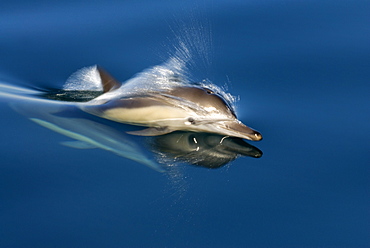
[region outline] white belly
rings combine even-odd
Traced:
[[[134,124],[138,124],[147,126],[151,126],[162,123],[168,121],[188,118],[189,114],[184,110],[180,108],[176,108],[167,106],[149,106],[151,107],[135,108],[131,109],[127,108],[115,108],[106,110],[103,112],[101,117],[120,122]]]

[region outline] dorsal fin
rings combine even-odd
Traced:
[[[105,93],[114,90],[118,89],[121,85],[121,83],[120,83],[107,72],[101,67],[97,65],[97,69],[99,73],[101,80],[104,94]]]

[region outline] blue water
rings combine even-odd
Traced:
[[[209,57],[192,72],[199,79],[207,78],[219,86],[228,85],[228,91],[239,98],[237,109],[239,119],[260,131],[265,136],[261,142],[249,142],[264,152],[261,158],[241,157],[225,167],[211,170],[192,166],[182,166],[167,173],[160,173],[138,163],[99,149],[79,150],[59,145],[68,138],[35,124],[9,107],[6,101],[1,100],[0,185],[0,247],[368,247],[370,226],[369,134],[370,52],[370,5],[368,1],[204,1],[188,5],[180,1],[128,1],[119,3],[103,1],[65,1],[52,2],[38,1],[1,1],[0,6],[0,83],[39,89],[61,88],[70,74],[83,67],[100,64],[119,80],[125,81],[144,69],[161,63],[167,58],[182,24],[202,29],[204,40],[194,43],[204,48]]]

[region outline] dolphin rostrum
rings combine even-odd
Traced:
[[[127,132],[130,134],[146,136],[154,136],[166,134],[175,131],[182,131],[205,132],[257,141],[262,139],[262,135],[257,131],[245,125],[237,119],[235,112],[227,102],[221,95],[206,87],[195,85],[179,85],[159,91],[149,91],[131,95],[120,96],[118,91],[122,87],[121,84],[100,67],[96,68],[100,76],[103,90],[103,94],[88,102],[80,105],[80,108],[84,111],[97,116],[118,122],[134,125],[149,127],[139,131]]]

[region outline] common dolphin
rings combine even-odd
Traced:
[[[165,170],[164,164],[173,164],[179,161],[194,165],[211,168],[220,167],[240,156],[260,157],[262,153],[259,149],[252,146],[242,140],[242,138],[258,140],[259,133],[249,128],[237,120],[235,112],[228,96],[210,87],[185,83],[181,79],[165,73],[164,78],[160,78],[160,84],[165,80],[170,80],[169,86],[166,81],[159,89],[155,87],[151,90],[141,90],[143,79],[145,83],[151,83],[153,78],[136,76],[124,84],[118,82],[102,69],[96,67],[92,72],[97,73],[100,88],[93,90],[78,87],[74,90],[60,90],[43,92],[0,83],[0,100],[5,99],[13,109],[24,115],[37,124],[73,139],[73,141],[62,142],[63,145],[80,149],[99,148],[141,163],[161,172]],[[145,148],[150,148],[152,152],[160,154],[156,162],[152,155],[147,153]],[[147,136],[154,136],[145,138],[132,136],[125,133]],[[134,91],[126,85],[132,83],[138,90]],[[86,85],[87,80],[78,80],[78,82]],[[149,127],[141,130],[143,126]]]
[[[119,91],[122,87],[120,83],[100,67],[96,67],[100,77],[103,90],[103,94],[94,99],[79,106],[84,111],[100,117],[118,122],[134,125],[149,127],[142,130],[128,133],[136,135],[149,136],[163,135],[175,131],[188,131],[214,133],[222,135],[257,141],[262,139],[262,135],[257,131],[245,125],[237,119],[235,112],[232,108],[221,95],[211,89],[197,85],[180,85],[162,90],[158,91],[151,91],[143,92],[139,94],[120,96]]]

